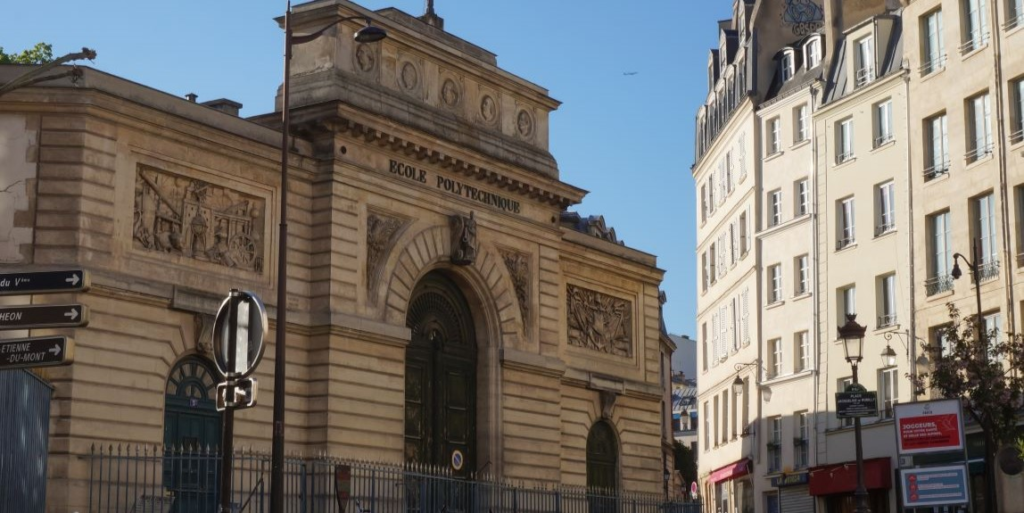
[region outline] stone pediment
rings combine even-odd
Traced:
[[[367,16],[388,32],[388,38],[377,43],[363,44],[355,42],[352,36],[362,25],[356,21],[348,22],[326,32],[314,41],[293,47],[290,106],[293,111],[323,103],[342,102],[356,110],[375,113],[388,121],[411,127],[464,148],[550,178],[558,178],[557,164],[549,152],[548,117],[561,104],[549,96],[547,90],[500,69],[493,54],[396,9],[384,9],[374,12],[344,0],[329,0],[295,6],[292,22],[293,34],[312,33],[341,16]]]

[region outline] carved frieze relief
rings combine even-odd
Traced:
[[[454,109],[459,106],[462,98],[462,87],[454,78],[444,78],[441,90],[441,99],[443,105],[450,109]]]
[[[495,93],[485,90],[481,90],[479,108],[478,108],[480,120],[486,125],[493,126],[497,124],[499,117],[499,107],[497,97]]]
[[[135,249],[169,254],[253,272],[262,272],[264,259],[265,199],[201,180],[140,164],[137,168],[132,238]]]
[[[567,313],[568,341],[569,345],[588,349],[620,357],[633,357],[633,349],[632,305],[630,301],[574,285],[567,284]]]
[[[364,73],[369,73],[376,70],[378,58],[377,54],[379,45],[361,43],[356,45],[354,56],[355,68]]]
[[[451,230],[451,254],[450,261],[456,265],[470,265],[474,263],[478,252],[477,229],[474,213],[472,211],[469,216],[458,214],[453,215],[449,217],[449,222]]]
[[[530,291],[531,275],[529,263],[530,259],[528,255],[514,251],[508,250],[500,250],[500,253],[513,283],[515,293],[520,309],[522,319],[525,323],[529,320],[530,312]]]
[[[409,224],[408,220],[372,211],[367,215],[367,254],[366,267],[367,287],[373,295],[379,283],[386,258],[401,231]]]

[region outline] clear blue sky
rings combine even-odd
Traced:
[[[656,255],[659,267],[665,270],[666,320],[670,333],[695,335],[696,287],[694,195],[690,169],[693,159],[693,116],[706,92],[705,68],[708,48],[717,44],[716,19],[730,16],[732,1],[640,0],[634,3],[605,0],[435,0],[435,11],[445,19],[445,30],[497,54],[500,67],[548,89],[563,105],[551,117],[551,150],[559,164],[562,180],[591,192],[575,210],[585,215],[601,214],[628,246]],[[281,81],[283,33],[272,19],[284,13],[286,2],[263,0],[47,0],[43,2],[12,2],[6,7],[0,44],[7,52],[20,51],[42,41],[51,43],[57,56],[88,46],[99,53],[93,67],[172,94],[197,93],[200,101],[226,97],[244,104],[243,117],[272,111],[275,92]],[[423,13],[424,0],[359,0],[360,4],[371,9],[395,7],[415,16]]]

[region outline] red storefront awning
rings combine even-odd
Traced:
[[[712,472],[707,480],[712,484],[722,481],[736,478],[748,474],[750,470],[750,458],[745,458],[720,468]]]
[[[810,477],[809,488],[810,495],[816,496],[847,493],[855,491],[857,482],[857,466],[855,461],[838,464],[826,465],[811,468],[809,472]],[[890,459],[889,457],[864,460],[864,476],[866,489],[889,489],[892,485],[892,476]]]

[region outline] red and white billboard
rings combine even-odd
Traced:
[[[898,454],[904,455],[933,452],[942,452],[963,450],[964,446],[963,426],[960,402],[956,399],[897,404],[894,408]]]

